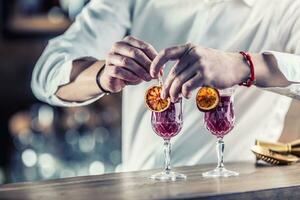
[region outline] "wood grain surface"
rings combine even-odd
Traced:
[[[223,199],[300,199],[300,163],[289,166],[279,166],[275,167],[269,166],[257,166],[252,163],[229,163],[226,167],[240,172],[240,176],[227,178],[203,178],[201,173],[213,168],[215,165],[206,165],[176,168],[176,170],[186,174],[189,178],[185,181],[173,182],[161,182],[153,181],[147,178],[153,173],[159,170],[155,170],[132,172],[108,174],[96,176],[90,176],[70,178],[37,182],[10,184],[0,186],[0,200],[71,200],[84,199],[91,200],[130,199]]]

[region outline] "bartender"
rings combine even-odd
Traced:
[[[144,95],[147,88],[154,84],[159,70],[164,67],[164,85],[163,96],[175,101],[181,96],[185,97],[184,104],[184,124],[181,133],[173,139],[173,166],[191,165],[215,162],[215,138],[206,131],[203,125],[203,114],[198,111],[195,105],[195,90],[203,85],[209,85],[219,88],[226,88],[247,82],[250,72],[249,62],[238,52],[243,51],[251,58],[255,71],[254,87],[238,87],[235,93],[236,126],[225,139],[227,148],[225,156],[225,161],[242,161],[254,159],[249,150],[256,138],[272,141],[279,140],[283,127],[285,117],[293,97],[300,99],[300,55],[300,13],[300,1],[286,0],[175,0],[92,0],[82,11],[68,30],[60,36],[51,40],[36,65],[32,77],[32,89],[37,98],[52,105],[69,107],[88,105],[98,100],[106,94],[114,94],[122,91],[122,162],[124,171],[155,168],[161,166],[161,139],[154,134],[151,128],[150,115],[144,104]]]

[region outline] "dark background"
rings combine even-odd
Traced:
[[[66,177],[93,174],[99,174],[118,171],[121,160],[121,95],[113,95],[105,97],[92,105],[81,108],[61,108],[51,107],[36,100],[32,94],[30,86],[31,73],[38,58],[41,54],[49,39],[65,31],[82,7],[88,1],[82,0],[1,0],[0,5],[0,97],[0,184],[4,183]],[[281,141],[286,142],[300,137],[300,103],[294,101],[288,114]],[[73,5],[70,10],[70,1]]]
[[[73,10],[67,8],[63,9],[63,1],[53,0],[1,0],[0,5],[0,67],[0,92],[1,96],[0,103],[0,184],[3,183],[54,178],[83,175],[98,174],[117,171],[121,160],[121,136],[120,132],[121,95],[108,96],[90,106],[79,108],[63,108],[51,107],[36,100],[31,91],[30,85],[31,73],[37,60],[41,54],[49,39],[65,31],[86,1],[82,0],[74,0],[68,1],[73,3]],[[78,6],[74,8],[77,1]]]

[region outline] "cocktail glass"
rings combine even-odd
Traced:
[[[168,109],[162,112],[152,112],[151,120],[152,128],[156,134],[164,139],[164,156],[165,154],[164,170],[151,176],[150,178],[155,180],[166,181],[170,180],[173,181],[179,180],[186,179],[186,175],[175,172],[171,170],[171,163],[170,165],[171,157],[171,146],[170,139],[178,134],[182,128],[183,121],[182,112],[182,99],[175,103],[171,103]]]
[[[220,96],[220,102],[218,106],[215,110],[211,111],[205,113],[204,119],[204,123],[206,127],[211,133],[217,137],[216,147],[218,159],[218,163],[217,167],[213,170],[201,174],[205,177],[223,177],[236,176],[240,174],[233,171],[227,170],[224,166],[224,162],[223,158],[225,145],[223,139],[223,137],[227,134],[233,129],[235,121],[234,106],[233,107],[234,97],[234,88],[227,88],[229,89],[219,90]]]

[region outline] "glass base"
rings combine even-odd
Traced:
[[[185,180],[187,178],[186,175],[178,173],[173,171],[168,171],[170,172],[162,171],[164,172],[160,172],[155,174],[150,177],[150,179],[155,180],[164,181],[168,181]]]
[[[224,177],[237,176],[240,174],[237,172],[231,171],[224,168],[225,167],[219,168],[218,167],[213,170],[203,173],[202,172],[203,177]]]

